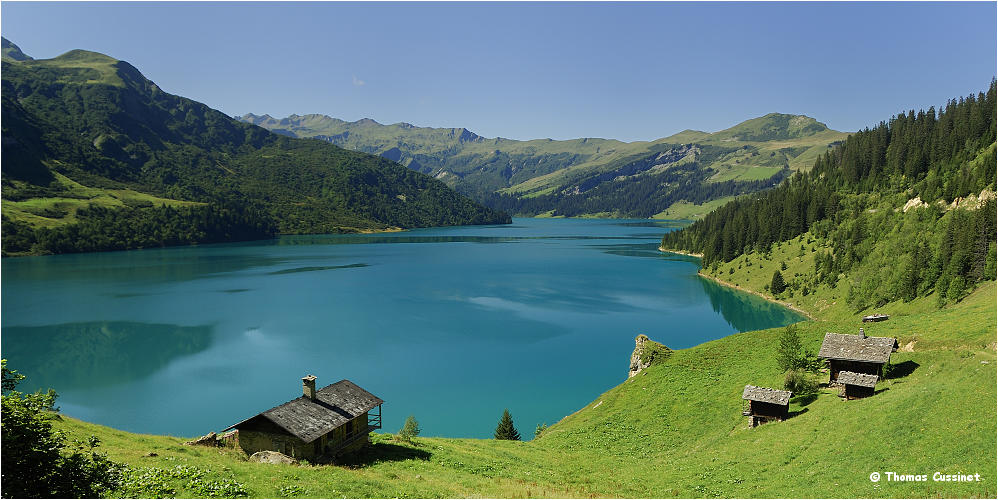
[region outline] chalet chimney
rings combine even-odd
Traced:
[[[864,339],[867,338],[867,337],[863,328],[860,328],[860,334],[859,332],[860,337]],[[314,385],[314,382],[313,383]]]
[[[312,400],[316,400],[316,381],[317,377],[311,374],[302,378],[303,388],[303,395],[308,398]]]

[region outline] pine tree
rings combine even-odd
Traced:
[[[508,409],[504,409],[503,414],[498,424],[494,433],[494,438],[498,440],[521,440],[520,435],[514,426],[513,421]]]
[[[780,369],[784,372],[804,368],[806,364],[806,357],[801,340],[798,333],[796,325],[792,324],[785,327],[784,331],[780,338],[780,342],[776,356],[776,360]]]
[[[780,271],[775,271],[771,282],[770,289],[774,295],[781,293],[786,289],[786,285],[784,280]]]

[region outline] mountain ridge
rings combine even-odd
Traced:
[[[812,117],[774,113],[744,121],[715,133],[687,130],[657,140],[628,142],[592,137],[556,141],[549,139],[518,140],[482,137],[466,128],[439,128],[415,126],[406,122],[384,125],[368,118],[350,122],[322,114],[290,115],[284,118],[248,113],[238,119],[281,133],[327,141],[345,148],[376,154],[442,180],[451,187],[491,207],[523,215],[581,216],[597,214],[627,217],[650,217],[662,214],[675,203],[690,202],[697,204],[767,188],[787,175],[784,170],[806,170],[832,144],[844,139],[846,134],[832,130]],[[693,144],[698,146],[699,155],[682,159],[682,163],[662,164],[656,160],[665,152]],[[635,204],[634,198],[643,197],[651,201]]]
[[[734,137],[740,133],[744,133],[750,124],[784,121],[785,135],[789,137],[798,137],[812,135],[826,131],[833,131],[826,124],[806,115],[773,112],[759,117],[747,119],[730,127],[713,132],[687,129],[672,135],[645,141],[624,141],[591,136],[557,140],[548,138],[540,138],[520,140],[516,139],[507,139],[500,136],[494,137],[484,137],[464,127],[447,127],[417,126],[408,122],[399,122],[388,124],[383,124],[371,118],[365,117],[351,122],[322,113],[310,113],[302,115],[293,113],[283,118],[277,118],[267,113],[259,115],[250,112],[234,118],[247,123],[251,123],[269,129],[278,125],[288,126],[316,131],[318,126],[353,125],[374,125],[407,129],[436,130],[463,130],[486,141],[498,140],[520,142],[542,141],[563,142],[598,140],[612,140],[623,144],[660,142],[687,135],[701,135],[708,136],[723,134]],[[799,134],[801,130],[811,132],[806,134]],[[800,123],[809,124],[801,127]],[[749,141],[754,139],[744,138]]]
[[[76,49],[46,60],[3,58],[3,146],[4,254],[62,251],[73,251],[72,238],[90,241],[79,248],[89,250],[156,246],[156,238],[133,241],[127,227],[146,227],[120,217],[178,217],[173,212],[155,212],[145,208],[165,204],[183,212],[179,217],[191,223],[208,215],[199,212],[216,210],[240,214],[231,222],[256,227],[253,231],[214,229],[223,233],[210,236],[194,230],[184,242],[227,240],[226,234],[265,236],[274,232],[294,234],[363,231],[461,224],[509,223],[509,216],[480,206],[447,188],[443,183],[384,159],[322,143],[279,135],[232,118],[204,104],[163,91],[131,64],[100,53]],[[66,237],[69,226],[88,231],[116,231],[116,241],[104,241],[97,235]]]

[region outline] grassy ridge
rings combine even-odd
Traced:
[[[987,282],[960,303],[936,310],[931,296],[892,308],[890,322],[864,325],[870,335],[898,337],[903,349],[891,358],[902,376],[882,381],[874,398],[845,402],[827,388],[812,402],[792,400],[790,420],[749,430],[741,413],[741,391],[745,384],[779,387],[783,379],[774,359],[780,329],[742,333],[676,352],[667,360],[597,397],[593,402],[550,428],[538,439],[526,442],[419,437],[417,447],[392,443],[388,435],[376,435],[374,446],[351,462],[335,466],[274,466],[249,463],[236,451],[181,446],[179,438],[135,435],[65,418],[59,426],[77,436],[97,434],[112,457],[138,467],[170,468],[181,464],[208,469],[216,480],[235,479],[253,497],[282,497],[296,484],[303,489],[289,496],[322,497],[604,497],[993,497],[996,492],[996,426],[995,282]],[[855,315],[812,307],[819,320],[801,324],[806,347],[816,350],[825,331],[853,332],[861,325]],[[982,483],[872,483],[867,477],[872,472],[922,473],[982,473]],[[172,480],[178,496],[190,495],[180,480]],[[620,360],[623,379],[627,360]]]

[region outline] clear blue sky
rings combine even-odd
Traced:
[[[689,128],[713,132],[770,112],[807,114],[837,130],[852,131],[871,126],[901,111],[943,105],[947,99],[984,90],[996,74],[996,2],[952,3],[823,3],[240,3],[2,2],[1,33],[34,58],[50,58],[75,48],[94,50],[132,63],[164,90],[198,100],[233,116],[249,112],[283,117],[289,114],[321,113],[349,120],[369,117],[384,123],[404,121],[422,126],[465,127],[484,136],[524,139],[594,137],[647,141]]]

